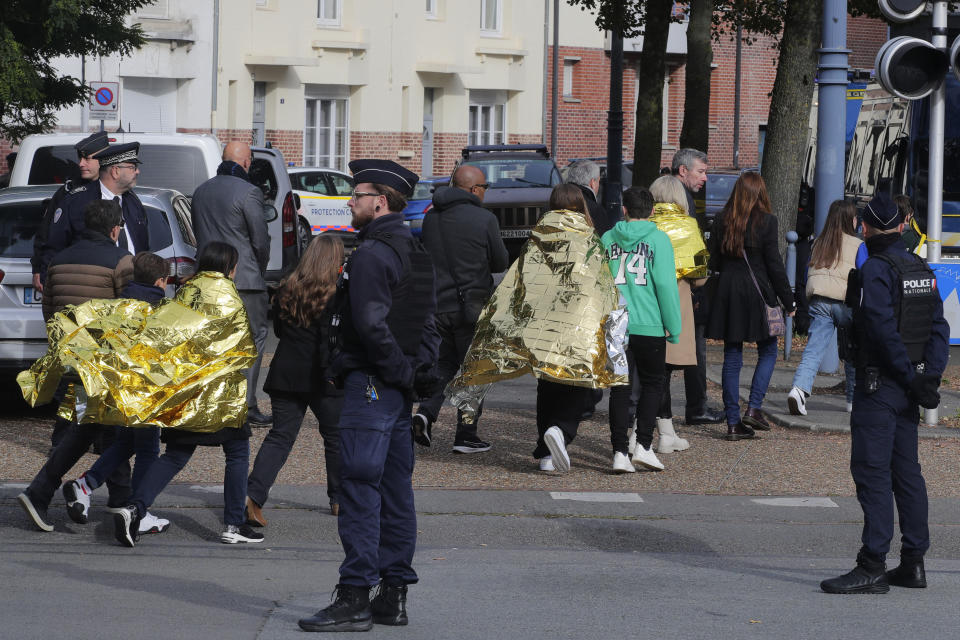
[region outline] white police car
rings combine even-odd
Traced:
[[[340,236],[347,246],[355,245],[356,230],[350,225],[352,216],[347,204],[353,189],[353,183],[350,175],[332,168],[318,167],[288,167],[288,172],[293,190],[299,197],[301,205],[298,213],[308,224],[312,234],[333,233]]]

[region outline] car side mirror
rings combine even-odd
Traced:
[[[273,221],[278,218],[278,213],[276,208],[271,204],[265,204],[263,209],[265,221],[269,223]]]

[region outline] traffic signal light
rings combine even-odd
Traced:
[[[949,65],[947,56],[928,41],[909,36],[899,36],[888,41],[879,49],[875,62],[875,68],[880,84],[890,93],[905,99],[914,100],[923,98],[938,88],[943,81]],[[909,4],[906,0],[881,0],[881,8],[886,1],[890,3]]]
[[[902,23],[912,20],[921,14],[924,10],[928,0],[879,0],[879,7],[884,16],[893,22]]]

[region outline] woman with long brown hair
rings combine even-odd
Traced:
[[[782,305],[791,316],[795,307],[794,299],[778,249],[778,220],[773,216],[764,181],[758,173],[746,172],[740,176],[724,209],[717,217],[710,241],[711,305],[706,331],[707,338],[724,340],[724,359],[722,373],[722,388],[728,441],[754,437],[754,428],[768,431],[769,427],[760,410],[775,365],[777,353],[777,338],[769,335],[766,319],[765,306]],[[752,380],[748,407],[741,420],[739,401],[739,382],[744,342],[756,342],[758,351],[758,361]]]
[[[856,206],[851,202],[836,200],[830,206],[824,228],[813,244],[806,288],[811,319],[807,343],[793,380],[792,388],[788,395],[788,407],[792,415],[806,415],[806,399],[811,395],[814,380],[828,345],[835,342],[834,335],[837,328],[849,326],[852,321],[852,310],[844,304],[848,273],[857,265],[857,253],[863,242],[856,235]],[[851,410],[853,401],[855,368],[851,362],[845,362],[847,408]]]
[[[317,418],[323,439],[329,503],[334,516],[339,512],[338,495],[340,482],[338,421],[342,403],[342,392],[336,388],[328,374],[329,359],[327,304],[335,292],[338,277],[344,258],[343,244],[334,235],[321,234],[312,240],[295,269],[284,281],[274,299],[273,310],[274,331],[279,340],[263,389],[270,395],[274,414],[274,423],[261,445],[248,480],[247,523],[256,526],[265,526],[267,522],[261,510],[267,499],[270,489],[293,447],[308,406]]]

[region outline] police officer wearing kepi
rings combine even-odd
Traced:
[[[80,178],[67,178],[63,184],[53,195],[44,212],[42,220],[34,239],[34,248],[31,262],[33,277],[33,286],[38,292],[42,292],[43,284],[41,277],[41,261],[42,249],[47,240],[54,213],[60,206],[65,197],[79,188],[98,178],[100,165],[96,155],[108,148],[109,144],[108,134],[104,131],[98,131],[75,144]]]
[[[919,407],[934,408],[939,404],[938,387],[947,362],[949,330],[933,273],[922,259],[907,252],[899,237],[904,223],[890,195],[882,193],[872,199],[863,212],[864,237],[869,256],[856,275],[853,271],[848,281],[847,303],[854,311],[852,350],[856,369],[856,385],[851,418],[851,470],[864,516],[862,543],[855,569],[841,576],[820,583],[826,593],[886,593],[891,585],[916,588],[926,587],[923,557],[929,546],[927,493],[918,458]],[[886,572],[885,559],[893,534],[895,500],[902,534],[900,565]]]
[[[402,211],[419,177],[395,162],[384,160],[356,160],[349,164],[356,185],[348,204],[360,243],[344,267],[333,312],[339,327],[334,369],[344,380],[344,400],[340,423],[342,482],[338,526],[345,553],[334,603],[298,623],[305,631],[366,631],[376,624],[407,625],[406,600],[407,586],[419,580],[412,566],[416,540],[416,520],[411,480],[414,463],[411,423],[412,401],[418,396],[426,397],[438,391],[434,369],[439,342],[433,319],[436,306],[434,274],[430,257],[404,224]],[[379,584],[375,597],[370,601],[370,588]]]
[[[141,162],[138,157],[140,145],[136,142],[119,145],[112,145],[96,154],[99,164],[98,179],[72,191],[54,212],[47,240],[41,248],[40,280],[45,279],[46,267],[53,256],[63,249],[71,245],[84,227],[84,211],[89,203],[99,199],[112,200],[121,206],[123,219],[116,245],[134,255],[149,248],[148,224],[144,207],[132,189],[136,184]]]

